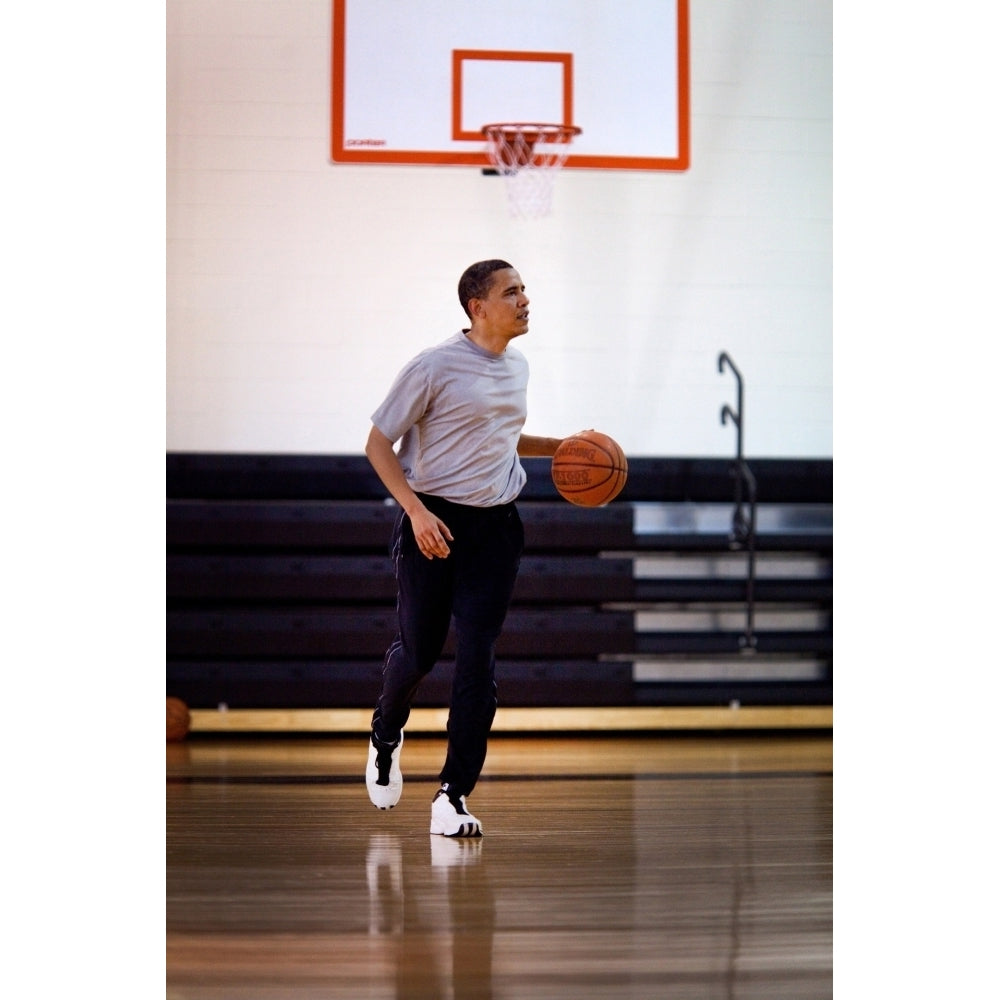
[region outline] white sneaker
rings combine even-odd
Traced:
[[[466,798],[462,795],[456,802],[449,797],[447,789],[442,787],[436,794],[432,802],[430,833],[450,837],[483,837],[482,824],[466,810]]]
[[[397,804],[402,794],[403,780],[399,764],[399,760],[403,739],[402,731],[399,740],[395,745],[383,744],[376,745],[374,735],[370,738],[368,762],[366,772],[366,782],[370,800],[379,809],[391,809]]]

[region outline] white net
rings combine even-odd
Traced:
[[[555,175],[569,156],[571,140],[582,131],[578,127],[565,125],[518,123],[505,123],[484,126],[483,132],[487,140],[487,152],[496,170],[505,179],[509,211],[514,217],[535,218],[550,214]]]

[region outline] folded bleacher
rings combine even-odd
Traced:
[[[580,509],[557,497],[543,459],[525,460],[530,480],[519,502],[527,545],[514,599],[497,653],[502,706],[827,705],[832,703],[832,461],[749,459],[757,484],[753,576],[749,579],[746,541],[733,534],[733,464],[723,459],[632,459],[628,484],[620,497],[604,509]],[[382,656],[393,635],[395,590],[387,544],[396,509],[363,457],[173,453],[167,455],[166,691],[196,708],[370,708],[376,695]],[[450,639],[440,664],[422,687],[417,704],[431,707],[448,703]]]

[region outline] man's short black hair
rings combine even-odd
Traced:
[[[513,268],[507,261],[496,259],[477,262],[469,266],[461,276],[458,286],[459,299],[463,309],[471,320],[468,304],[472,298],[482,299],[488,296],[492,283],[492,275],[499,270]]]

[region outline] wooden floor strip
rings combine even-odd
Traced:
[[[832,706],[735,706],[728,707],[562,708],[508,708],[499,710],[493,728],[494,732],[621,732],[691,730],[831,729],[833,724]],[[249,710],[239,709],[217,710],[193,709],[191,713],[191,733],[365,733],[371,727],[371,709],[304,710]],[[407,726],[407,732],[443,733],[447,720],[447,708],[420,708],[413,710]]]

